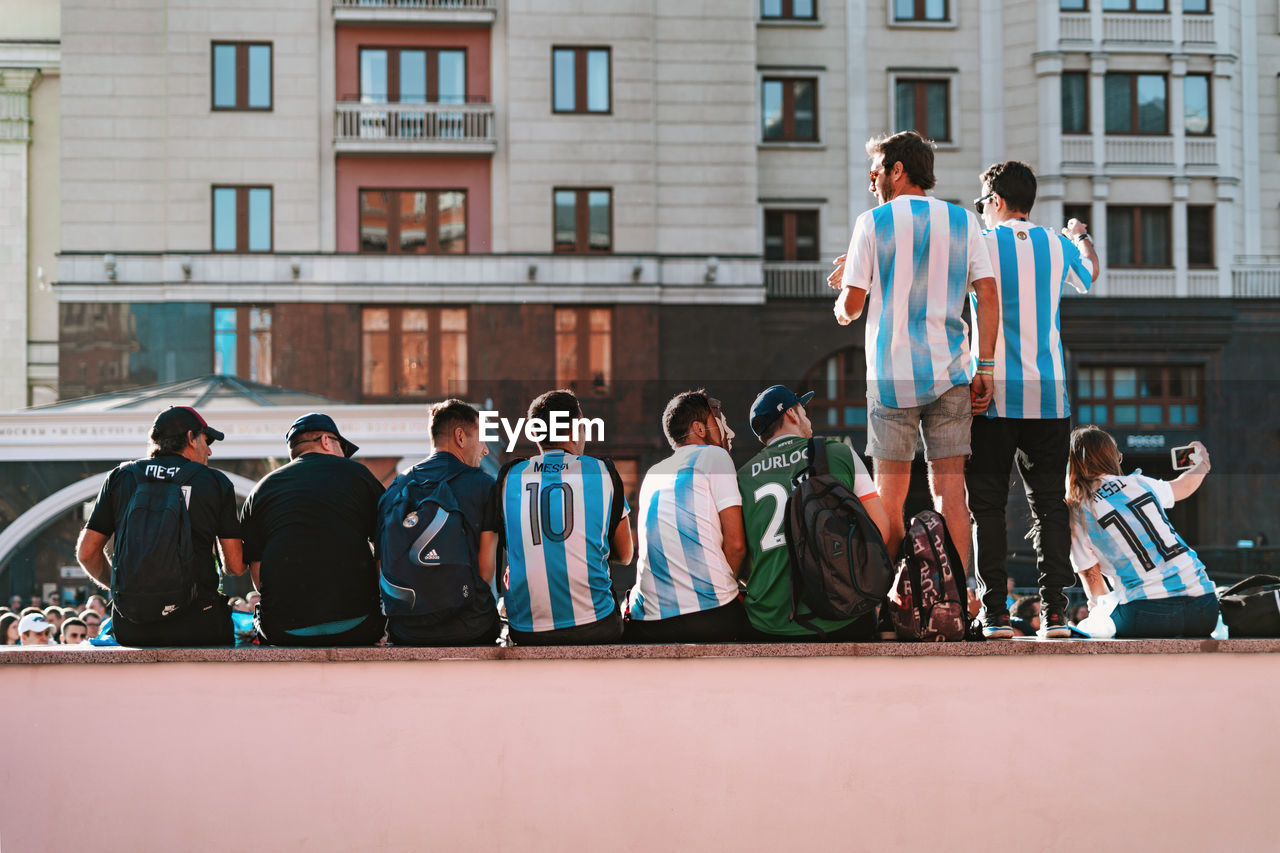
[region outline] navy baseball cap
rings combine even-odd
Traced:
[[[285,436],[288,444],[293,446],[295,436],[310,432],[317,431],[330,433],[338,438],[345,457],[350,457],[358,451],[358,446],[343,437],[330,416],[320,413],[309,413],[297,419],[290,427]]]
[[[814,392],[810,391],[798,396],[784,385],[775,385],[763,391],[757,396],[750,409],[750,425],[757,438],[762,438],[763,434],[789,409],[798,404],[805,405],[813,398]]]
[[[204,434],[209,443],[225,439],[224,433],[210,427],[194,408],[186,406],[169,407],[158,415],[153,423],[151,438],[157,440],[170,437],[185,436],[188,432]]]

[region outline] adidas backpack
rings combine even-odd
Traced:
[[[960,558],[951,540],[941,515],[932,510],[925,510],[913,517],[907,527],[898,564],[897,574],[888,603],[891,619],[898,639],[935,642],[963,640],[969,626],[967,598]]]
[[[191,462],[182,465],[171,479],[159,479],[147,473],[148,468],[161,468],[149,460],[143,460],[126,467],[137,483],[116,531],[111,589],[114,606],[130,621],[141,623],[155,622],[185,610],[198,596],[197,570],[185,488],[204,466]]]
[[[407,476],[399,489],[385,493],[379,503],[379,552],[381,560],[380,587],[384,613],[388,616],[443,614],[455,611],[471,602],[481,581],[477,569],[477,558],[471,543],[475,535],[460,509],[449,483],[460,471],[440,482],[421,482]]]
[[[803,625],[808,620],[796,618],[799,602],[803,602],[817,618],[847,620],[873,611],[888,591],[893,579],[892,565],[880,532],[856,495],[829,471],[826,438],[812,437],[808,444],[809,466],[797,476],[798,483],[786,503],[784,533],[790,560],[792,583],[792,619]]]

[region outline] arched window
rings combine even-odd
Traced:
[[[814,428],[865,428],[867,424],[866,383],[866,368],[864,352],[861,347],[848,347],[825,358],[808,371],[801,385],[801,390],[811,390],[816,394],[806,409]]]

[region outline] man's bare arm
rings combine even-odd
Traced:
[[[626,565],[630,564],[634,556],[634,543],[628,518],[624,516],[620,519],[611,536],[611,560]]]
[[[999,295],[994,278],[988,277],[976,280],[973,284],[977,305],[977,318],[980,346],[979,359],[990,361],[994,358],[995,342],[999,331],[1000,319]],[[973,414],[979,414],[986,411],[990,404],[994,389],[992,376],[977,372],[971,386],[971,406]]]
[[[245,572],[246,568],[243,558],[243,544],[241,539],[218,538],[218,542],[222,552],[224,569],[229,575],[240,576]]]
[[[478,569],[481,579],[487,583],[492,583],[496,573],[497,554],[499,537],[497,531],[481,531],[478,559],[479,563]]]
[[[747,552],[744,523],[741,506],[735,505],[719,512],[723,539],[722,550],[727,561],[736,578]]]
[[[836,299],[833,311],[839,325],[848,325],[862,315],[868,291],[855,287],[842,288]]]
[[[1080,574],[1082,585],[1091,603],[1092,602],[1109,591],[1107,584],[1098,564],[1096,564]]]
[[[1076,246],[1080,251],[1083,257],[1090,263],[1092,270],[1091,280],[1096,282],[1101,272],[1101,265],[1100,260],[1095,250],[1092,239],[1083,239],[1087,234],[1087,225],[1073,218],[1062,231]]]
[[[77,544],[77,560],[86,573],[97,586],[105,590],[110,590],[111,572],[111,565],[105,553],[105,546],[110,537],[84,527],[81,532]]]
[[[261,561],[255,561],[248,564],[248,568],[250,572],[254,588],[261,591],[260,572]]]

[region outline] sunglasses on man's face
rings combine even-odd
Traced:
[[[978,215],[983,215],[985,204],[993,198],[995,194],[994,192],[990,192],[972,202]]]

